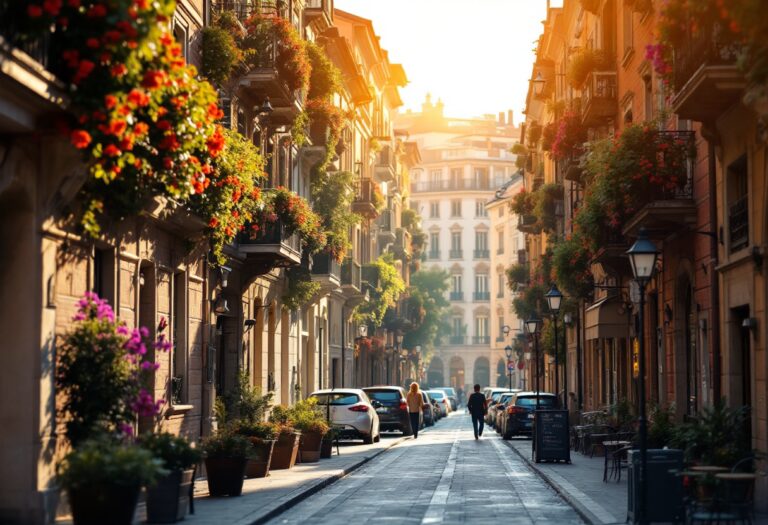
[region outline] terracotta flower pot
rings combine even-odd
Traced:
[[[304,432],[301,437],[299,449],[300,453],[300,461],[303,463],[310,463],[319,461],[323,436],[324,434],[317,432],[310,432],[308,433]]]
[[[288,469],[293,467],[297,459],[301,434],[300,432],[295,432],[291,433],[280,433],[274,447],[271,462],[270,469],[274,470],[283,469]]]
[[[189,505],[190,487],[193,479],[194,469],[183,470],[177,470],[162,478],[153,486],[148,488],[146,501],[147,513],[147,522],[152,523],[171,523],[185,519]]]
[[[131,525],[139,496],[140,486],[132,486],[128,487],[114,484],[104,484],[67,489],[74,525],[102,525],[106,523],[117,525]]]
[[[327,459],[332,457],[333,448],[334,442],[329,433],[325,435],[321,443],[320,456],[321,459]]]
[[[206,458],[205,462],[209,492],[211,496],[239,496],[242,491],[246,465],[247,461],[245,457],[239,458]]]
[[[262,478],[268,476],[274,448],[276,440],[266,440],[256,439],[252,441],[254,453],[253,457],[249,457],[246,466],[246,477],[251,478]]]

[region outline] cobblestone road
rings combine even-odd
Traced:
[[[456,413],[420,435],[416,440],[410,439],[395,447],[354,473],[312,496],[273,520],[269,524],[363,524],[380,523],[403,524],[411,523],[438,524],[468,523],[479,524],[582,523],[575,511],[565,502],[512,451],[492,430],[476,442],[473,437],[469,417],[462,413]]]

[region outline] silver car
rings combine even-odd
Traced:
[[[429,390],[425,392],[433,399],[437,401],[442,416],[447,416],[451,411],[450,402],[444,391],[440,390]]]
[[[317,400],[317,406],[328,414],[328,418],[331,424],[340,430],[342,438],[355,439],[362,439],[365,444],[369,444],[380,441],[380,431],[379,420],[376,410],[378,402],[370,400],[364,391],[359,389],[328,389],[314,392],[309,397]]]

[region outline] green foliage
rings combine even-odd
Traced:
[[[206,458],[243,458],[247,457],[250,451],[251,445],[250,441],[245,437],[228,428],[220,429],[211,436],[202,441],[202,448]]]
[[[621,398],[614,404],[609,407],[609,417],[614,427],[619,428],[627,428],[632,424],[635,419],[634,412],[634,408],[627,398]]]
[[[324,434],[329,430],[330,426],[327,421],[324,412],[317,405],[317,400],[313,398],[299,401],[288,409],[291,426],[305,433],[317,433]]]
[[[357,321],[366,323],[378,327],[382,325],[387,309],[393,307],[400,296],[405,290],[405,284],[398,270],[394,265],[394,259],[392,253],[386,253],[370,264],[378,274],[378,284],[371,292],[370,300],[361,304],[356,308],[354,316]]]
[[[293,142],[297,147],[301,147],[306,144],[307,138],[308,127],[310,124],[309,114],[305,111],[301,111],[295,119],[291,127],[291,138]]]
[[[721,466],[730,468],[738,461],[753,454],[746,430],[746,424],[750,416],[749,407],[728,407],[724,399],[720,399],[712,406],[704,408],[695,421],[684,423],[676,428],[672,442],[675,446],[684,449],[687,462],[700,462],[707,465]]]
[[[202,56],[201,73],[208,81],[217,86],[223,86],[228,82],[234,70],[242,61],[244,56],[233,33],[231,19],[235,16],[231,13],[223,13],[213,23],[202,30]]]
[[[360,222],[362,217],[351,212],[351,205],[354,199],[354,193],[352,189],[354,174],[348,171],[336,172],[332,174],[320,171],[313,178],[311,186],[311,197],[314,211],[322,218],[323,226],[326,232],[327,243],[326,248],[337,261],[342,261],[351,246],[349,235],[351,227]]]
[[[527,191],[523,188],[515,195],[514,195],[510,201],[510,209],[515,215],[525,216],[532,215],[535,207],[535,198],[532,192]]]
[[[412,324],[410,328],[404,332],[403,347],[413,349],[417,345],[421,345],[423,353],[427,354],[436,346],[440,344],[441,337],[449,332],[450,328],[444,317],[450,303],[445,298],[445,293],[449,287],[449,274],[441,269],[430,269],[417,271],[411,277],[411,282],[408,291],[407,308],[408,316]]]
[[[150,484],[168,472],[163,469],[162,460],[154,456],[152,452],[137,445],[127,445],[108,439],[83,441],[57,465],[58,481],[64,488],[73,489],[85,486],[96,486],[108,484],[115,484],[127,487],[132,487]]]
[[[551,122],[544,126],[542,133],[542,137],[541,144],[542,150],[547,151],[551,151],[552,146],[554,142],[557,131],[557,122]]]
[[[410,269],[412,274],[417,272],[419,268],[423,252],[425,248],[427,240],[427,236],[421,227],[421,217],[415,210],[404,207],[401,213],[401,221],[402,227],[406,229],[411,235],[411,256]]]
[[[276,438],[278,429],[273,423],[263,422],[256,422],[238,421],[233,426],[233,430],[234,432],[247,438],[252,442],[255,440],[271,440]]]
[[[161,460],[163,468],[169,471],[184,470],[192,468],[201,458],[201,452],[191,446],[188,440],[182,437],[165,432],[154,434],[150,434],[143,436],[140,440],[140,445],[145,449],[151,452],[154,457]]]
[[[566,295],[576,298],[587,298],[593,290],[594,282],[590,264],[592,255],[580,233],[576,232],[569,238],[555,241],[552,248],[552,264],[555,278],[559,287]]]
[[[320,283],[312,280],[311,274],[306,266],[302,265],[295,267],[291,267],[286,270],[285,278],[287,282],[287,287],[285,292],[282,297],[283,307],[288,310],[296,310],[309,303],[314,296],[320,291]]]
[[[542,186],[533,193],[533,199],[535,203],[533,213],[537,218],[541,229],[546,232],[554,232],[557,226],[557,217],[556,213],[557,207],[557,203],[563,201],[563,186],[559,184],[553,184],[549,183]]]
[[[309,86],[308,99],[326,99],[335,93],[341,91],[341,74],[339,70],[331,61],[327,56],[324,50],[314,42],[307,42],[306,47],[307,53],[311,66],[311,72]]]
[[[505,271],[507,280],[507,284],[511,291],[516,291],[525,286],[530,280],[530,268],[528,264],[512,264]]]
[[[613,67],[614,59],[612,55],[605,51],[585,48],[570,55],[570,60],[566,74],[566,78],[573,89],[581,89],[589,74],[595,71],[604,71],[609,70]]]
[[[649,448],[662,448],[669,445],[672,441],[675,433],[674,414],[674,409],[672,406],[664,408],[657,404],[653,404],[650,408],[649,414],[648,437],[648,444]]]
[[[253,423],[263,421],[267,412],[271,406],[274,394],[270,392],[262,396],[259,390],[251,385],[249,374],[245,371],[240,371],[236,387],[217,400],[221,401],[217,404],[217,419],[220,425],[224,425],[238,421]]]

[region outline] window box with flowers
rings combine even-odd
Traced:
[[[567,160],[580,156],[583,150],[584,143],[587,141],[587,131],[581,122],[581,117],[579,113],[574,111],[568,111],[557,123],[557,127],[550,153],[553,159],[558,161]]]
[[[591,73],[598,71],[610,71],[614,69],[615,65],[615,61],[612,55],[606,51],[586,48],[582,48],[569,56],[569,64],[566,73],[566,78],[571,87],[575,89],[582,89],[587,79]]]

